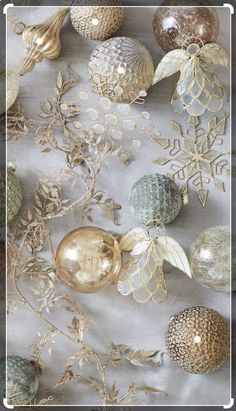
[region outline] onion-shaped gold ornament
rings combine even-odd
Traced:
[[[143,44],[136,40],[128,37],[114,37],[104,42],[95,49],[91,56],[88,67],[92,90],[115,102],[122,103],[131,103],[139,98],[141,92],[148,90],[152,83],[154,74],[154,67],[152,58],[149,52]]]
[[[43,22],[39,24],[35,25],[31,25],[25,28],[23,33],[23,37],[25,44],[25,56],[20,64],[20,68],[19,75],[22,76],[27,73],[33,70],[35,64],[43,61],[43,59],[54,59],[58,57],[60,53],[61,49],[61,45],[60,34],[63,22],[70,8],[66,6],[65,8],[61,8],[54,14]]]
[[[229,328],[227,323],[223,317],[216,311],[212,309],[204,307],[192,307],[186,309],[171,319],[166,335],[166,343],[169,356],[177,366],[190,373],[199,374],[212,372],[223,364],[229,354],[230,340]]]
[[[85,293],[93,293],[105,288],[117,280],[122,267],[122,257],[118,241],[109,233],[101,229],[93,227],[81,227],[67,234],[58,246],[56,256],[56,263],[57,271],[62,280],[66,282],[70,286],[80,292]]]
[[[71,7],[70,15],[72,24],[76,31],[83,37],[88,39],[97,40],[105,40],[113,35],[120,27],[123,21],[124,15],[124,7],[111,7],[89,6],[79,6],[77,7]]]

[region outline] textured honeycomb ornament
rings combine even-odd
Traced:
[[[110,7],[88,6],[79,6],[77,7],[71,7],[70,14],[72,24],[76,31],[83,37],[88,39],[97,40],[105,40],[112,36],[120,27],[123,21],[124,17],[124,7]]]
[[[6,389],[7,393],[7,403],[14,405],[22,405],[29,404],[35,397],[37,393],[39,385],[39,373],[30,361],[19,356],[12,355],[7,357],[7,385]],[[0,374],[5,380],[5,359],[0,359]],[[2,388],[1,386],[1,391],[5,391]]]
[[[166,344],[169,356],[177,366],[190,373],[200,374],[212,372],[223,364],[229,354],[230,341],[229,328],[227,323],[223,317],[215,310],[204,307],[191,307],[174,316],[171,320],[166,335]]]
[[[104,42],[94,50],[91,56],[88,67],[92,90],[115,102],[124,103],[130,103],[134,101],[139,97],[141,92],[148,90],[152,83],[154,75],[154,66],[152,58],[146,47],[136,40],[128,37],[115,37]]]
[[[164,225],[171,223],[178,215],[182,206],[182,196],[177,186],[174,181],[167,177],[156,173],[157,174],[151,174],[145,175],[134,184],[129,195],[129,207],[136,219],[145,224],[149,221],[157,218],[158,217]]]

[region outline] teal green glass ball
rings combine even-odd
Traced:
[[[1,172],[0,177],[0,188],[1,192],[0,203],[0,226],[3,226],[5,223],[5,211],[7,205],[7,223],[11,223],[18,213],[20,208],[22,204],[22,191],[20,183],[15,173],[15,170],[11,167],[7,167],[7,203],[6,205],[5,190],[5,170]]]
[[[35,397],[38,391],[39,383],[39,373],[30,361],[19,356],[12,355],[7,357],[7,379],[6,383],[7,385],[6,389],[7,395],[7,404],[12,405],[25,405],[30,403]],[[0,389],[1,393],[5,391],[4,387],[5,375],[5,359],[0,359],[0,374],[1,378],[0,385]]]
[[[182,197],[177,185],[176,185],[174,181],[167,177],[156,173],[157,174],[151,174],[145,175],[137,181],[136,181],[131,190],[129,197],[129,206],[132,213],[139,222],[146,224],[153,219],[160,217],[162,223],[166,225],[172,222],[178,215],[182,206]]]

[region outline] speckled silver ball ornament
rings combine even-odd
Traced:
[[[88,67],[92,90],[109,99],[112,101],[120,103],[130,103],[138,98],[141,91],[147,91],[152,83],[154,75],[154,66],[152,57],[146,47],[136,40],[128,37],[115,37],[104,42],[95,49],[91,56]]]
[[[205,373],[209,373],[220,367],[227,358],[229,354],[230,344],[230,337],[228,324],[222,316],[216,311],[212,309],[204,307],[191,307],[174,316],[171,320],[166,335],[166,344],[169,356],[177,366],[190,373],[200,374]]]
[[[7,403],[10,405],[25,405],[30,403],[35,397],[38,391],[39,383],[39,373],[29,360],[23,358],[19,356],[12,355],[7,357],[7,378],[6,385]],[[0,359],[0,374],[5,380],[5,359]]]
[[[20,208],[22,204],[22,191],[21,186],[19,180],[16,175],[14,166],[9,165],[7,168],[7,223],[11,223],[18,213]]]
[[[213,227],[206,230],[199,234],[191,247],[190,258],[191,270],[194,279],[202,285],[208,287],[212,288],[216,291],[226,292],[230,292],[230,279],[231,275],[230,264],[230,231],[228,227],[219,226],[217,227]]]
[[[122,24],[124,17],[124,7],[110,7],[88,6],[80,6],[78,7],[71,7],[70,14],[72,24],[76,31],[83,37],[88,39],[97,40],[104,40],[110,37],[119,29]]]
[[[156,173],[157,174],[151,174],[145,175],[137,181],[136,181],[131,190],[129,197],[129,207],[136,219],[145,224],[150,220],[155,219],[158,215],[161,219],[161,222],[165,225],[171,223],[178,215],[182,206],[182,196],[177,186],[174,181],[167,177]]]

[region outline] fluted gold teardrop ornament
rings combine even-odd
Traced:
[[[23,34],[23,38],[25,45],[25,56],[20,64],[20,68],[19,75],[22,76],[27,73],[33,70],[35,64],[43,61],[43,59],[54,59],[58,57],[60,53],[61,49],[61,45],[60,34],[63,22],[70,8],[71,7],[60,8],[60,9],[50,17],[43,22],[39,24],[35,25],[31,25],[25,28]]]

